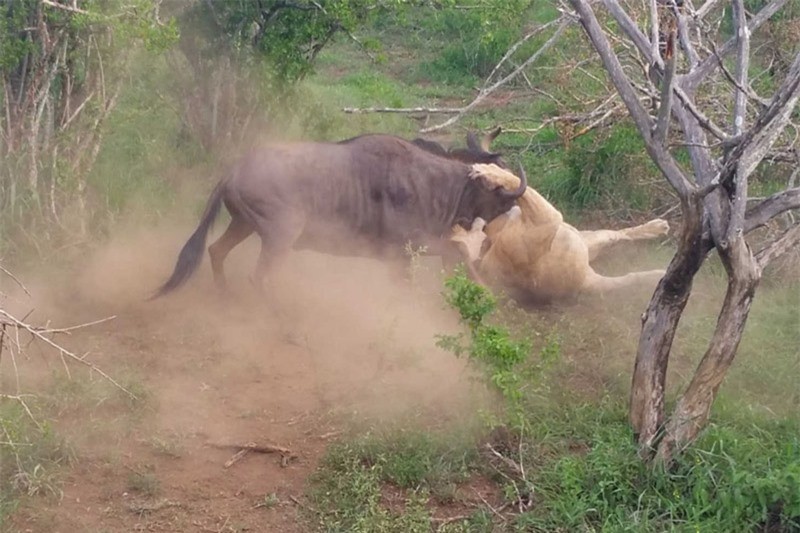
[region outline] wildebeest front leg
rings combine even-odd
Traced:
[[[231,221],[228,227],[221,237],[209,246],[208,250],[215,283],[220,290],[226,290],[226,281],[224,273],[224,263],[225,259],[232,249],[253,233],[254,229],[249,223],[237,215],[232,215]]]

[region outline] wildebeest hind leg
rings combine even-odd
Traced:
[[[232,249],[254,232],[254,228],[246,221],[238,216],[234,215],[228,227],[221,237],[209,246],[208,250],[215,283],[220,290],[226,290],[226,282],[224,272],[224,263],[225,259]]]
[[[299,216],[275,217],[279,220],[264,220],[259,222],[258,230],[262,243],[261,248],[253,276],[251,280],[256,289],[264,293],[264,279],[273,268],[276,262],[284,258],[291,250],[295,242],[303,232],[304,226],[304,218]]]

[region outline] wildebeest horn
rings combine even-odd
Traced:
[[[513,191],[508,191],[504,189],[499,192],[504,197],[510,199],[516,199],[522,196],[526,192],[527,188],[527,178],[523,167],[520,162],[520,176],[519,174],[520,183],[519,187]]]
[[[499,126],[493,130],[484,136],[484,137],[480,144],[481,148],[486,152],[489,152],[491,144],[498,135],[502,132],[502,128]]]
[[[473,152],[477,152],[480,153],[485,151],[482,147],[478,140],[473,132],[468,132],[467,135],[467,141],[466,139],[468,149]]]

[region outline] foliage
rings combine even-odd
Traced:
[[[184,36],[185,43],[184,50],[194,49],[193,53],[227,53],[235,51],[243,54],[243,58],[262,58],[266,60],[265,64],[280,82],[292,82],[303,78],[309,73],[318,54],[332,39],[337,33],[353,31],[370,16],[391,16],[391,8],[403,2],[381,3],[371,0],[330,0],[289,2],[271,0],[264,2],[193,2],[182,16],[182,25],[191,30]]]
[[[646,154],[642,140],[631,124],[622,123],[605,130],[598,130],[576,138],[564,151],[565,171],[548,175],[542,184],[542,192],[559,205],[566,204],[579,209],[621,206],[641,210],[652,210],[655,198],[647,180],[642,184],[643,178],[655,176],[655,169]]]
[[[86,231],[86,173],[92,168],[102,140],[104,122],[117,103],[117,97],[126,72],[128,52],[140,46],[159,54],[177,39],[177,28],[174,21],[162,22],[158,15],[159,2],[153,0],[105,1],[88,0],[66,7],[28,0],[0,4],[0,75],[3,91],[0,95],[0,133],[0,190],[0,231],[13,224],[31,226],[44,217],[63,227],[64,210],[77,196],[80,212],[80,232]]]
[[[518,431],[524,428],[523,412],[525,396],[536,390],[535,384],[548,364],[556,360],[559,354],[558,342],[549,338],[540,353],[541,362],[530,361],[529,357],[532,347],[530,340],[515,340],[507,327],[490,323],[489,318],[497,310],[497,301],[486,288],[471,281],[462,268],[458,268],[454,274],[445,281],[447,303],[460,313],[461,321],[468,327],[468,337],[463,334],[437,336],[437,345],[459,356],[466,354],[484,370],[490,383],[501,393],[507,403],[512,424]]]
[[[48,424],[34,421],[21,403],[6,399],[0,399],[0,525],[15,508],[21,495],[34,496],[39,495],[60,496],[58,468],[72,459],[72,453],[63,441],[59,439]],[[35,403],[28,398],[26,404],[28,408],[38,413]]]
[[[800,526],[800,442],[796,426],[775,425],[723,427],[714,426],[667,471],[650,468],[639,460],[634,439],[627,425],[622,405],[570,407],[570,420],[549,420],[547,426],[548,438],[535,449],[547,458],[538,469],[536,486],[540,500],[537,508],[517,517],[519,527],[533,527],[543,530],[569,530],[590,529],[608,531],[753,531],[757,530],[794,531]]]

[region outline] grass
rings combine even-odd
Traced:
[[[481,328],[491,306],[477,294],[456,286],[458,298],[451,299],[473,331],[470,345],[462,335],[460,353],[468,354],[486,371],[486,378],[512,409],[507,412],[512,437],[495,447],[523,468],[525,475],[500,468],[483,452],[489,429],[505,421],[496,415],[483,419],[489,426],[472,429],[468,438],[452,429],[435,432],[381,428],[331,447],[314,477],[310,497],[316,511],[307,518],[322,531],[424,531],[446,526],[445,531],[725,531],[800,531],[800,417],[797,405],[798,332],[798,284],[773,283],[761,287],[734,368],[724,385],[707,429],[668,471],[651,468],[639,459],[625,406],[637,330],[630,327],[646,302],[610,298],[581,306],[526,315],[514,309],[498,309],[501,331],[486,336]],[[674,350],[670,383],[673,399],[701,355],[725,286],[713,260],[701,273]],[[533,353],[556,349],[562,356],[521,383],[498,380],[509,361],[505,346],[514,346],[515,332],[527,332]],[[505,512],[500,520],[483,501],[452,523],[443,524],[439,517],[464,504],[464,488],[479,475],[488,478],[501,501],[491,504],[496,508],[532,497],[533,505],[522,512]],[[618,266],[611,260],[605,266],[611,270],[630,264],[630,255],[620,254]],[[645,245],[655,263],[668,255]]]
[[[83,444],[129,433],[134,430],[134,423],[151,405],[146,389],[133,373],[117,372],[116,376],[121,384],[136,394],[139,400],[134,400],[105,380],[93,379],[79,372],[71,378],[56,373],[39,394],[25,397],[30,414],[19,402],[0,398],[0,525],[8,518],[23,498],[48,497],[61,497],[60,485],[63,469],[79,457]],[[148,492],[158,487],[145,476],[139,479],[134,476],[128,482]]]
[[[455,499],[457,485],[467,482],[477,468],[477,454],[468,433],[454,433],[438,435],[406,427],[380,428],[375,433],[368,433],[345,443],[332,445],[324,459],[323,466],[314,477],[314,487],[308,495],[316,512],[311,518],[324,531],[429,531],[432,517],[430,503],[448,503]]]
[[[149,470],[142,471],[133,471],[128,476],[126,486],[128,490],[150,498],[157,496],[160,492],[160,482],[155,473]]]
[[[20,497],[48,496],[57,498],[60,494],[60,479],[61,467],[71,462],[74,457],[74,453],[70,446],[58,436],[51,426],[42,419],[40,404],[33,399],[27,399],[26,403],[37,419],[33,420],[20,403],[7,400],[0,400],[0,526],[6,520],[18,505]]]

